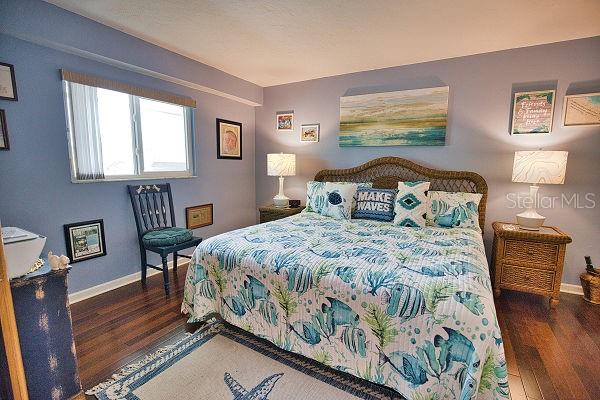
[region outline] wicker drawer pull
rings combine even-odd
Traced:
[[[509,260],[513,261],[545,265],[550,266],[556,266],[558,259],[558,245],[554,244],[535,242],[516,240],[509,240],[511,239],[505,241],[505,245],[504,256],[505,260]]]
[[[552,271],[527,268],[510,265],[504,265],[502,269],[502,283],[505,284],[520,286],[525,286],[549,291],[553,291],[554,272]]]

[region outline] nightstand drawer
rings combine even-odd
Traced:
[[[504,284],[525,287],[534,288],[548,291],[552,291],[553,289],[555,273],[552,271],[528,268],[504,264],[502,270],[501,283]]]
[[[259,208],[260,218],[260,223],[270,222],[291,216],[299,213],[303,211],[305,207],[303,206],[297,207],[291,208],[293,207],[280,208],[272,206],[265,206]]]
[[[546,268],[555,266],[557,263],[559,250],[558,245],[553,244],[529,241],[505,239],[504,256],[505,261],[513,261],[521,263],[544,265]]]

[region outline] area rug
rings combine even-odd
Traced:
[[[268,342],[220,320],[212,320],[193,334],[188,335],[176,343],[165,347],[124,368],[113,376],[111,380],[100,384],[87,392],[101,400],[131,399],[140,400],[190,400],[195,399],[226,400],[254,400],[309,399],[313,400],[402,399],[396,392],[331,368],[317,362],[281,349]]]

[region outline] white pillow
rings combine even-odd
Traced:
[[[426,226],[426,219],[428,200],[427,195],[431,182],[415,181],[413,182],[398,182],[398,191],[395,202],[394,209],[395,215],[393,223],[395,225],[409,227],[422,227]]]
[[[428,195],[429,199],[429,204],[427,214],[427,225],[441,227],[461,227],[474,229],[480,231],[478,209],[482,194],[478,193],[456,192],[430,191]]]
[[[324,188],[324,192],[325,203],[320,213],[320,214],[337,219],[344,219],[348,220],[351,219],[352,204],[357,190],[358,184],[336,183],[326,182]]]

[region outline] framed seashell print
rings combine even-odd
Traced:
[[[320,124],[316,123],[317,124],[303,124],[301,127],[301,135],[300,140],[304,142],[318,142],[319,140],[320,128]]]
[[[276,112],[276,126],[278,132],[293,132],[294,128],[294,111],[286,111],[284,112]]]

